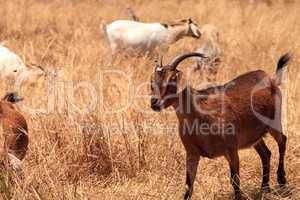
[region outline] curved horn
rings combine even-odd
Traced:
[[[170,65],[172,69],[176,69],[176,68],[180,62],[181,62],[185,59],[191,57],[198,57],[207,58],[204,56],[205,55],[200,53],[194,52],[190,53],[189,53],[181,55],[173,59]]]
[[[157,68],[158,66],[159,68],[159,63],[158,65],[159,61],[160,60],[156,60],[154,61]]]
[[[42,71],[46,72],[46,71],[42,66],[38,65],[37,64],[37,68],[41,69]]]
[[[162,67],[163,65],[163,56],[160,56],[158,60],[155,60],[156,66],[158,67]]]

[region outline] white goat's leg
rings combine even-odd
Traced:
[[[113,63],[116,57],[117,53],[117,49],[118,49],[116,44],[114,43],[110,45],[111,49],[111,56],[110,65],[113,65]]]

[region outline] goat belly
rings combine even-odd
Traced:
[[[183,144],[187,152],[193,152],[207,158],[213,158],[218,157],[224,155],[224,152],[226,152],[226,147],[227,145],[223,138],[220,134],[220,132],[210,130],[215,126],[215,125],[208,123],[203,122],[199,123],[198,119],[191,121],[186,119],[185,123],[180,123],[180,137]],[[230,136],[233,137],[235,136]]]

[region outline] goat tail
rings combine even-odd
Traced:
[[[276,74],[275,81],[276,85],[280,85],[282,81],[283,70],[285,66],[287,66],[289,61],[291,60],[292,56],[292,54],[291,53],[287,53],[280,57],[280,58],[277,65]]]

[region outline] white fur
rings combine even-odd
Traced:
[[[120,50],[129,48],[143,50],[152,51],[155,47],[161,43],[166,42],[168,37],[168,30],[164,26],[159,23],[144,23],[126,20],[118,20],[108,25],[106,28],[107,35],[112,49],[112,52],[115,53]]]
[[[135,21],[125,20],[117,20],[106,26],[106,32],[111,48],[113,55],[119,51],[132,49],[133,50],[137,50],[140,52],[150,52],[154,50],[158,46],[164,43],[170,44],[174,42],[179,39],[181,39],[174,34],[178,34],[170,28],[166,28],[166,27],[159,23],[143,23]],[[200,32],[194,24],[191,24],[191,28],[193,33],[200,37]]]
[[[161,72],[163,69],[163,67],[157,67],[156,71],[159,72]]]
[[[19,75],[21,73],[25,71],[26,71],[27,68],[25,64],[24,64],[19,56],[12,52],[7,48],[3,46],[0,46],[0,76],[3,77],[15,77]]]
[[[26,76],[39,76],[43,74],[44,72],[38,68],[31,68],[27,67],[19,56],[11,51],[7,48],[3,46],[0,46],[0,77],[3,79],[7,78],[10,79],[15,80],[22,75],[23,77]]]

